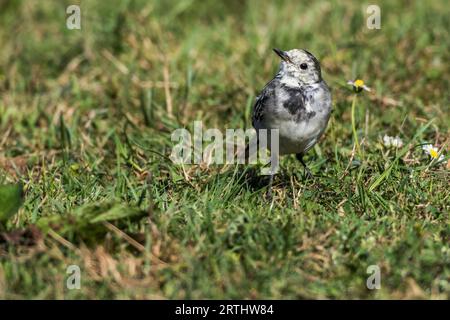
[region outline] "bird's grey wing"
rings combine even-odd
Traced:
[[[266,85],[261,92],[259,96],[257,96],[255,104],[253,108],[252,124],[256,129],[255,124],[258,122],[262,121],[264,117],[264,113],[266,112],[268,106],[272,103],[274,103],[275,95],[275,90],[277,81],[277,78],[275,78]]]

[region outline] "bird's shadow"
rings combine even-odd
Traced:
[[[265,188],[269,185],[269,182],[270,176],[264,175],[262,175],[259,168],[252,167],[250,168],[246,168],[243,176],[244,180],[244,184],[248,187],[249,190],[253,192],[259,191]]]

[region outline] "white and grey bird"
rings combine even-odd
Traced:
[[[282,60],[276,75],[264,88],[256,100],[253,111],[252,122],[253,126],[256,130],[263,129],[279,129],[279,155],[296,154],[297,159],[301,162],[305,169],[307,176],[312,177],[311,172],[303,160],[303,155],[315,145],[326,129],[332,108],[332,103],[330,89],[322,78],[319,61],[309,52],[303,49],[294,49],[287,51],[273,49]]]

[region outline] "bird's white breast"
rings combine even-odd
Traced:
[[[280,154],[292,154],[303,153],[309,150],[318,140],[325,130],[330,115],[331,107],[331,102],[329,93],[319,89],[314,95],[314,99],[312,103],[308,101],[304,103],[305,112],[315,112],[313,117],[298,121],[283,105],[283,100],[289,98],[279,94],[277,98],[277,103],[270,107],[270,112],[265,113],[264,120],[255,125],[256,129],[279,129],[279,150]]]
[[[324,118],[323,120],[320,116],[316,116],[307,121],[298,122],[291,120],[280,121],[275,119],[269,126],[274,129],[279,129],[279,148],[280,154],[302,153],[305,152],[314,145],[322,134],[326,126]]]

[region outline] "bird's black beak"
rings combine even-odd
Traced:
[[[273,50],[283,61],[287,62],[292,63],[291,59],[289,57],[286,52],[276,48],[273,49]]]

